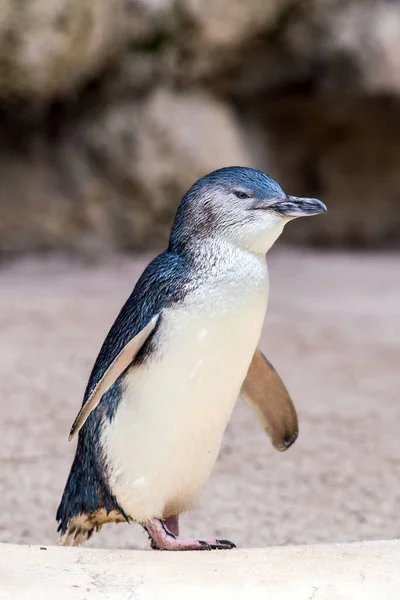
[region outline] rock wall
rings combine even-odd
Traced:
[[[394,247],[400,244],[400,69],[400,4],[393,1],[337,0],[62,0],[0,0],[0,254],[4,255],[41,250],[71,250],[89,256],[116,249],[153,248],[165,243],[172,216],[182,194],[195,179],[213,169],[228,164],[254,165],[271,173],[290,193],[319,196],[329,205],[329,217],[311,222],[304,220],[287,230],[286,240],[306,244],[345,246]]]

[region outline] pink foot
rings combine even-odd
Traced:
[[[173,515],[163,520],[164,524],[166,528],[166,529],[177,537],[179,537],[179,516],[177,515]]]
[[[151,542],[151,546],[153,549],[174,551],[195,550],[230,549],[236,547],[233,543],[227,540],[208,539],[200,540],[193,538],[182,538],[175,534],[166,526],[166,522],[173,523],[175,531],[178,531],[178,524],[177,517],[171,517],[165,521],[158,519],[153,519],[145,524],[143,526],[149,535]]]

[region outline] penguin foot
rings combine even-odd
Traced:
[[[183,538],[171,532],[164,521],[160,519],[154,519],[142,525],[148,534],[151,541],[152,549],[160,550],[179,551],[196,550],[231,549],[237,547],[233,543],[227,540],[209,539],[201,540],[193,538]]]

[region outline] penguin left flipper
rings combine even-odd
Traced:
[[[141,348],[155,328],[160,315],[158,314],[151,319],[139,333],[128,342],[109,366],[101,378],[97,383],[76,417],[69,434],[69,442],[73,437],[80,430],[86,421],[89,415],[96,407],[104,394],[132,362]]]
[[[240,395],[256,413],[262,423],[264,430],[268,433],[275,448],[280,451],[286,451],[297,439],[299,429],[296,410],[287,389],[279,375],[261,351],[257,349],[253,356],[245,381],[243,382]]]

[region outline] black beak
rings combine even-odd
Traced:
[[[327,211],[327,207],[320,200],[313,198],[305,198],[290,196],[286,199],[280,200],[270,205],[269,208],[271,208],[275,211],[287,217],[291,217],[295,218],[299,217],[316,215]]]

